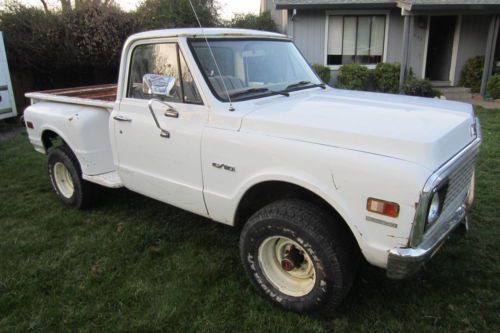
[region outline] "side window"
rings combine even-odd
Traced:
[[[185,61],[184,56],[180,53],[180,62],[182,77],[182,89],[184,96],[184,102],[189,103],[201,104],[202,101],[191,73]]]
[[[158,98],[166,101],[202,104],[202,100],[196,87],[193,77],[176,43],[158,44],[140,45],[133,50],[128,85],[127,97],[141,99],[145,99]],[[144,87],[144,81],[148,82],[146,87]]]
[[[142,99],[160,98],[167,101],[182,102],[182,94],[181,83],[179,77],[179,70],[177,54],[177,45],[174,43],[166,43],[164,44],[156,44],[142,45],[138,46],[133,50],[129,77],[127,97]],[[143,86],[143,80],[146,75],[150,79],[151,85],[155,87],[153,90],[161,91],[161,93],[155,93],[150,89]]]

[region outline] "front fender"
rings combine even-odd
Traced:
[[[217,221],[232,225],[238,205],[247,191],[259,183],[270,181],[286,182],[303,188],[315,194],[331,205],[344,220],[352,232],[367,260],[373,264],[382,267],[386,266],[388,250],[397,246],[406,245],[415,212],[415,206],[421,189],[430,172],[420,166],[404,161],[383,156],[322,145],[252,133],[227,131],[209,128],[204,133],[202,156],[202,164],[205,200],[210,217]],[[373,197],[398,202],[401,208],[399,217],[395,219],[371,213],[366,210],[368,197]],[[390,219],[395,228],[383,224],[371,222],[367,217],[383,220]],[[214,167],[212,163],[233,167],[228,170]]]

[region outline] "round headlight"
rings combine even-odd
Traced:
[[[430,224],[435,222],[438,218],[441,212],[441,201],[439,195],[440,194],[436,192],[433,197],[429,208],[429,211],[427,220]]]

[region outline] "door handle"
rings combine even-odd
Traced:
[[[160,136],[163,138],[170,138],[170,133],[167,129],[162,128],[156,116],[153,108],[153,104],[155,103],[159,103],[167,107],[167,109],[164,114],[164,116],[178,118],[179,114],[171,105],[163,101],[154,98],[148,101],[148,107],[156,125],[160,131]]]
[[[174,109],[171,107],[170,107],[165,111],[164,116],[167,117],[178,118],[179,116],[179,112]]]
[[[126,117],[122,115],[117,115],[112,118],[118,121],[126,122],[130,122],[133,120],[130,118]]]

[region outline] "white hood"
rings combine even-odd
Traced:
[[[255,100],[255,109],[243,118],[241,131],[255,132],[278,137],[327,145],[381,155],[413,162],[432,170],[437,168],[473,140],[471,129],[474,119],[472,106],[468,104],[434,99],[387,94],[360,92],[332,89],[325,90],[315,89],[308,89],[293,93],[289,97],[279,96],[259,100]]]

